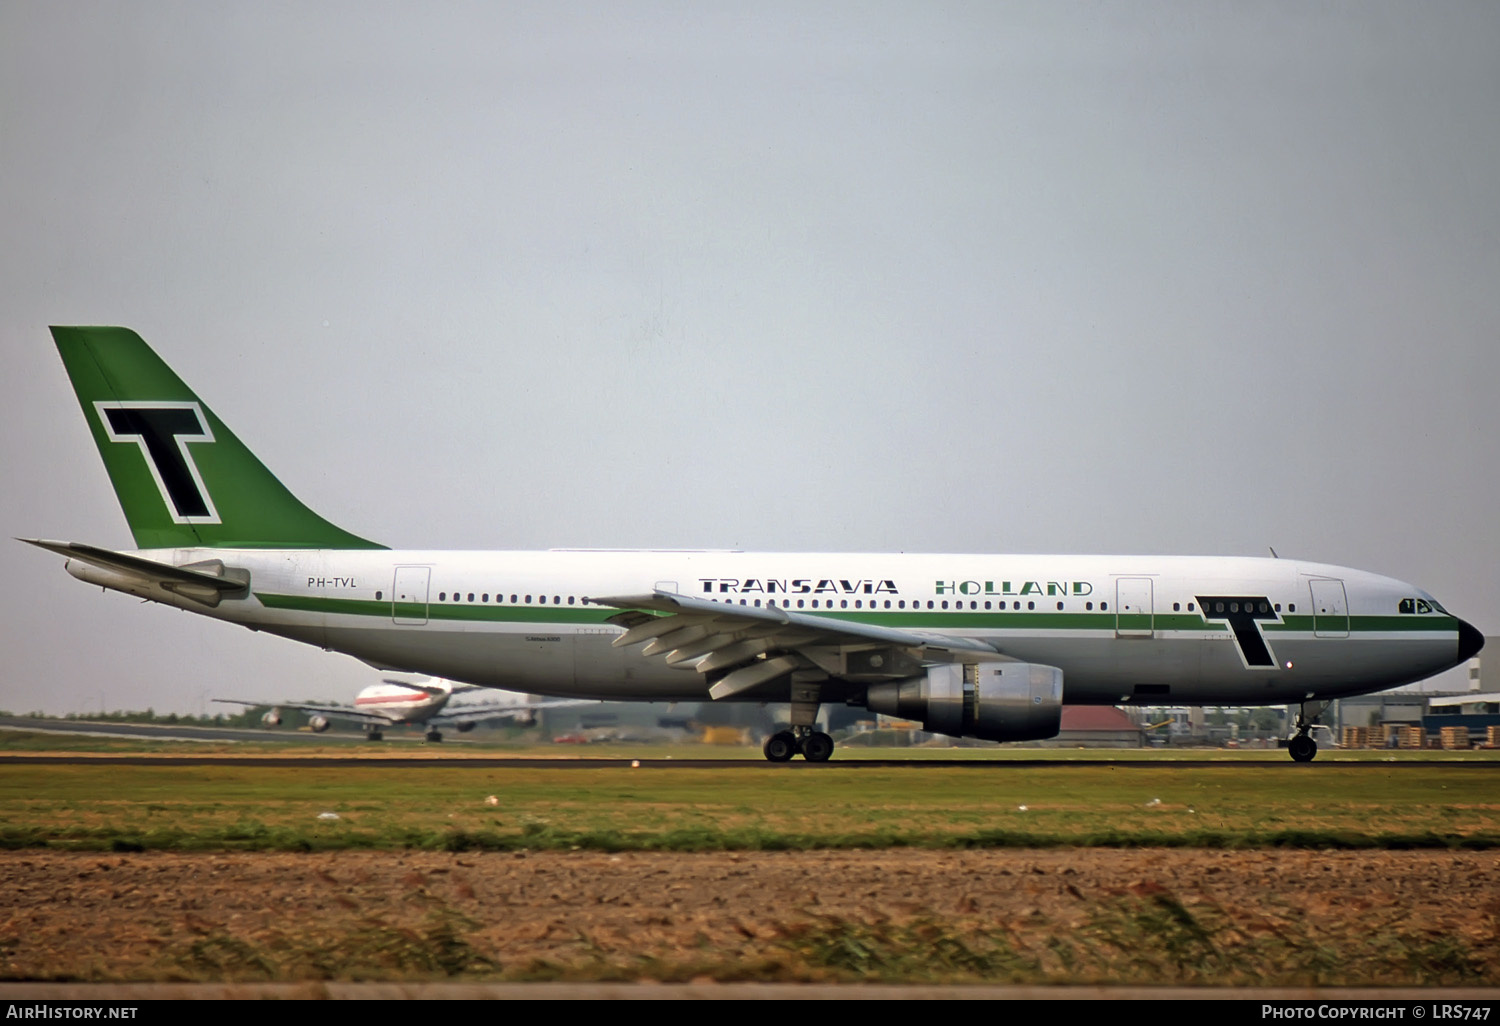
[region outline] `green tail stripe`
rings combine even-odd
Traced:
[[[213,547],[380,549],[385,547],[342,530],[303,505],[234,435],[133,330],[119,327],[52,327],[52,334],[138,548]]]

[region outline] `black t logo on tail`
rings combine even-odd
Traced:
[[[1280,622],[1281,617],[1267,597],[1261,596],[1196,596],[1204,620],[1227,622],[1234,634],[1241,656],[1247,668],[1275,668],[1277,664],[1258,626],[1261,621]]]
[[[188,448],[188,443],[213,442],[213,436],[199,404],[192,402],[101,402],[96,405],[110,441],[136,443],[140,448],[169,512],[176,523],[220,523],[219,518]]]

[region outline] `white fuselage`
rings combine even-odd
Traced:
[[[407,724],[423,724],[444,710],[451,698],[451,686],[437,685],[435,681],[433,685],[444,689],[434,694],[392,683],[377,684],[362,689],[355,697],[354,706],[357,711],[384,718],[394,725]]]
[[[140,552],[144,558],[179,566],[214,560],[249,572],[249,593],[209,607],[152,585],[136,584],[74,560],[68,570],[86,580],[357,657],[377,667],[547,695],[613,700],[706,700],[709,681],[693,669],[611,644],[622,630],[609,621],[619,610],[589,603],[589,597],[649,595],[657,590],[739,606],[771,605],[814,616],[982,640],[1006,658],[1062,668],[1067,702],[1075,704],[1274,704],[1371,692],[1425,678],[1458,662],[1460,623],[1415,586],[1364,571],[1287,559],[1159,556],[923,555],[570,550],[535,552],[380,550],[167,549]],[[740,700],[785,700],[783,695],[751,690]]]

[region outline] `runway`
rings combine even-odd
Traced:
[[[371,743],[359,732],[332,730],[321,733],[146,724],[35,719],[11,716],[0,718],[0,729],[87,737],[188,743],[180,753],[98,753],[80,752],[0,754],[0,765],[49,764],[129,765],[137,766],[230,765],[290,766],[309,765],[404,769],[421,767],[603,769],[626,767],[664,770],[773,768],[791,772],[818,772],[841,767],[867,769],[900,768],[915,770],[927,767],[997,772],[1034,768],[1181,768],[1186,770],[1235,765],[1280,767],[1289,772],[1332,772],[1375,767],[1477,767],[1500,770],[1500,759],[1456,759],[1444,752],[1402,752],[1399,756],[1342,760],[1330,752],[1307,764],[1283,759],[1249,759],[1201,758],[1151,758],[1136,754],[1120,758],[1101,757],[1099,750],[1088,751],[1084,757],[1004,758],[945,757],[900,755],[897,748],[887,758],[853,757],[838,750],[827,763],[809,763],[801,759],[776,764],[748,755],[713,757],[644,757],[600,753],[601,746],[535,746],[535,752],[498,754],[475,746],[474,739],[448,736],[438,745],[424,743],[421,733],[388,732],[385,742]],[[280,743],[338,745],[350,754],[257,752],[259,744]],[[190,743],[243,743],[245,750],[232,753],[194,753]]]

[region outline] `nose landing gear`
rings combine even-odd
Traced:
[[[1297,762],[1310,762],[1315,758],[1318,748],[1316,741],[1309,735],[1305,733],[1299,733],[1290,739],[1288,743],[1288,751],[1292,759]]]
[[[1329,703],[1304,700],[1300,707],[1296,727],[1296,734],[1287,742],[1288,753],[1295,762],[1304,763],[1313,761],[1318,751],[1318,744],[1311,734],[1311,730],[1320,715],[1327,707]]]

